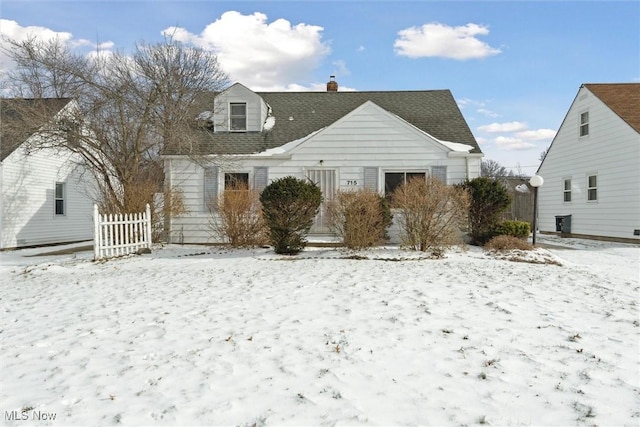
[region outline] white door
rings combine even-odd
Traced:
[[[336,186],[336,175],[335,170],[321,169],[313,169],[307,171],[307,177],[319,186],[322,192],[323,198],[323,202],[315,219],[313,226],[311,227],[310,234],[330,234],[331,232],[328,225],[327,205],[327,201],[331,200],[335,196]]]

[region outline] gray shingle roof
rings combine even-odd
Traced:
[[[367,101],[371,101],[438,139],[470,145],[474,147],[471,153],[482,153],[453,97],[449,90],[432,90],[428,91],[335,92],[256,92],[271,108],[276,119],[274,128],[266,132],[228,133],[219,132],[215,133],[202,129],[197,130],[192,136],[191,153],[178,150],[168,151],[164,154],[251,154],[274,148],[304,137],[335,122]],[[210,94],[207,104],[212,106],[214,95]]]
[[[9,98],[0,98],[0,161],[3,161],[43,125],[45,120],[50,119],[71,101],[69,98],[53,98],[31,99]]]

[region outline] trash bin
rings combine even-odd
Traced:
[[[556,217],[555,215],[556,223],[556,232],[560,232],[563,234],[567,234],[571,233],[571,215],[557,215]]]

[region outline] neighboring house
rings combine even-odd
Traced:
[[[0,249],[14,248],[90,240],[93,236],[92,215],[92,203],[88,196],[87,180],[74,168],[71,156],[54,149],[30,150],[30,143],[36,138],[42,137],[37,133],[45,123],[36,123],[25,125],[23,118],[25,108],[40,108],[52,120],[61,112],[73,105],[71,99],[0,99]]]
[[[432,175],[449,184],[459,183],[479,176],[482,153],[449,90],[415,91],[339,92],[334,78],[327,84],[327,92],[254,92],[238,83],[216,96],[212,95],[198,117],[207,122],[188,152],[177,150],[167,152],[165,158],[165,181],[169,186],[182,192],[189,214],[170,218],[170,242],[207,243],[215,241],[210,229],[210,202],[233,183],[244,183],[259,191],[273,180],[287,176],[310,179],[319,185],[326,200],[332,198],[337,190],[352,190],[366,188],[388,195],[403,182],[415,176]],[[322,208],[312,229],[311,234],[329,234]],[[205,163],[206,158],[215,161],[209,164]]]
[[[539,188],[539,228],[541,232],[560,233],[564,235],[640,243],[640,83],[615,84],[582,84],[538,171],[545,184]]]

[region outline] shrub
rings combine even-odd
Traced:
[[[220,196],[217,202],[217,209],[212,211],[210,222],[212,228],[216,234],[224,239],[233,247],[253,247],[267,244],[267,229],[262,214],[261,205],[259,199],[259,194],[255,191],[245,188],[226,189]]]
[[[392,206],[400,210],[398,221],[401,229],[401,239],[403,245],[415,250],[426,251],[430,250],[434,253],[442,253],[443,249],[462,242],[461,235],[461,227],[466,226],[469,207],[469,196],[465,189],[457,187],[448,186],[436,178],[429,177],[425,179],[413,179],[399,187],[392,195]]]
[[[504,235],[499,235],[489,240],[484,246],[485,249],[490,250],[498,251],[521,250],[532,250],[533,246],[525,240],[517,237]]]
[[[468,180],[459,186],[466,189],[469,193],[471,198],[471,203],[469,211],[469,222],[471,243],[477,245],[482,245],[495,236],[495,229],[500,221],[500,216],[509,206],[511,202],[511,197],[508,193],[507,189],[498,181],[487,177],[479,177],[472,180]]]
[[[502,235],[511,236],[523,239],[527,239],[529,237],[531,230],[531,226],[529,222],[523,221],[514,221],[508,220],[501,223],[494,229],[495,235]]]
[[[393,217],[387,199],[368,189],[362,189],[357,191],[338,191],[335,198],[328,203],[329,226],[333,232],[340,237],[347,248],[354,249],[363,249],[382,244],[387,240],[386,230],[391,225]]]
[[[277,254],[298,254],[306,245],[306,236],[313,223],[314,218],[317,213],[322,201],[322,193],[319,187],[314,183],[289,176],[274,181],[265,188],[260,197],[263,208],[263,214],[269,230],[269,241]]]

